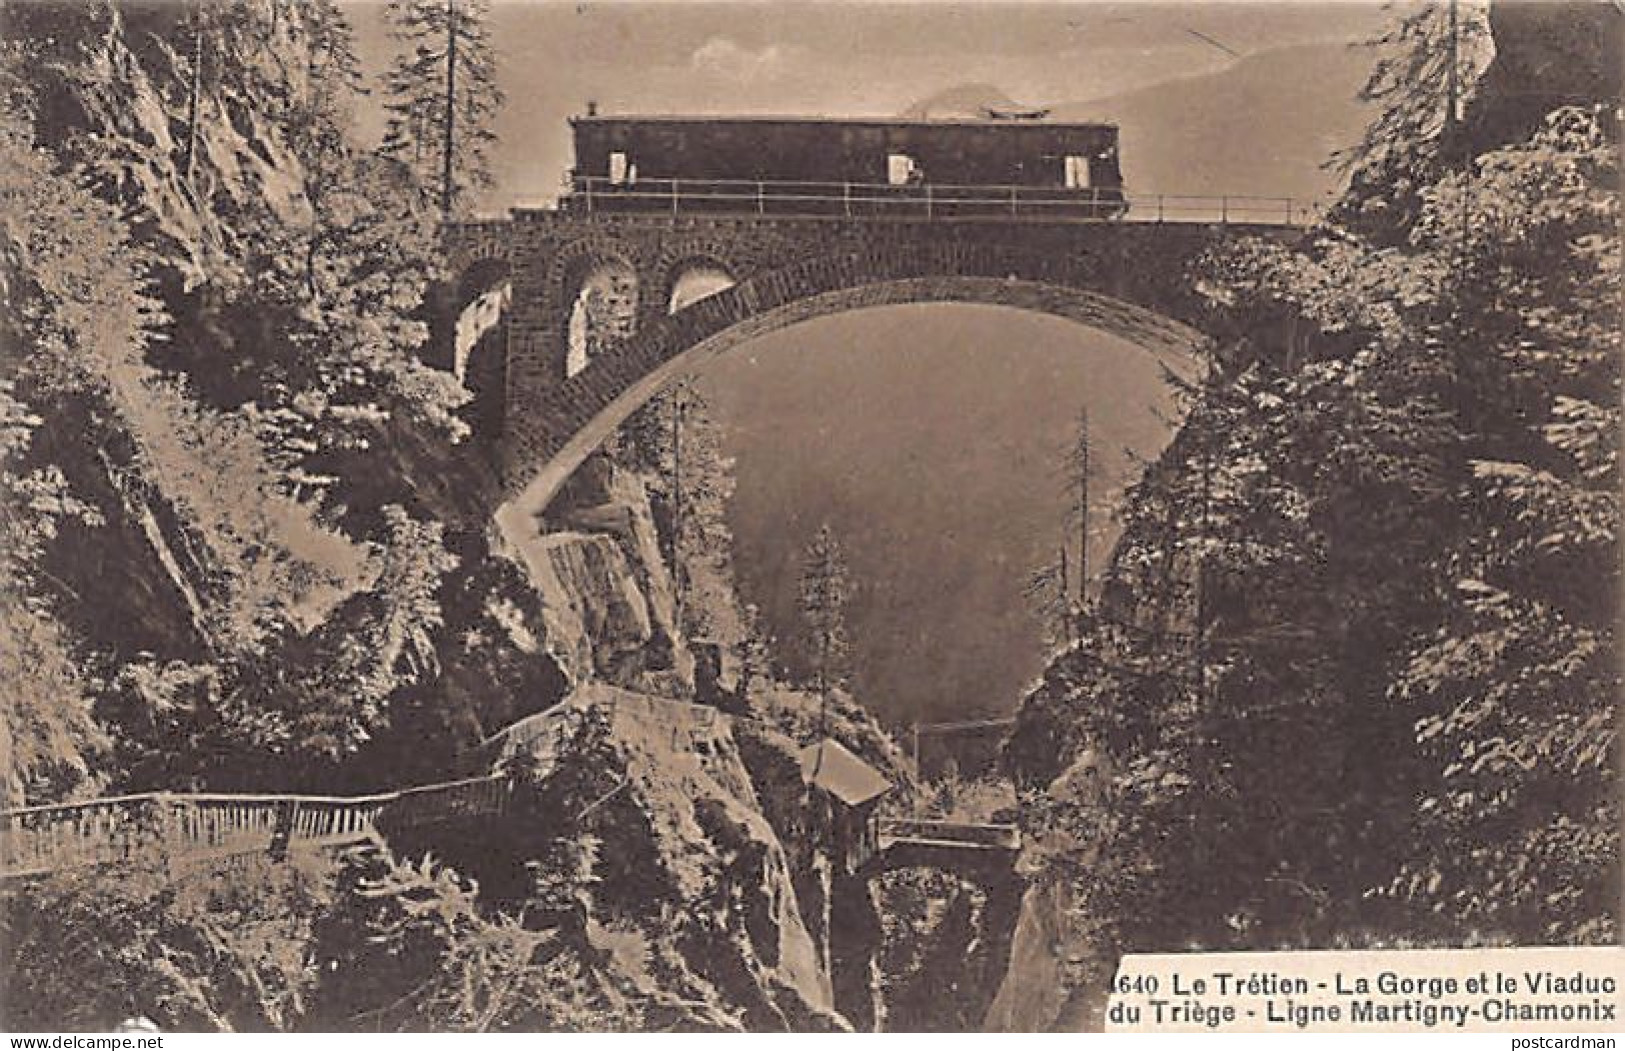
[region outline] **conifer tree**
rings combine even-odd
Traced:
[[[743,616],[738,607],[733,570],[733,537],[726,515],[734,489],[733,462],[723,451],[720,432],[702,392],[689,383],[682,388],[676,417],[679,458],[674,460],[673,482],[675,567],[686,628],[696,636],[736,648],[744,642]]]
[[[849,652],[845,621],[845,609],[850,590],[847,567],[838,540],[830,527],[825,523],[805,549],[800,583],[799,606],[808,635],[807,642],[816,687],[822,700],[821,723],[827,729],[827,715],[832,692],[847,681]]]
[[[390,0],[388,15],[394,37],[404,47],[384,80],[390,117],[382,152],[407,164],[425,188],[432,187],[443,217],[467,206],[469,193],[491,185],[487,151],[495,136],[489,124],[504,98],[497,86],[488,26],[488,0]]]
[[[1339,203],[1339,218],[1370,236],[1384,240],[1400,236],[1421,210],[1421,191],[1442,174],[1447,163],[1462,145],[1455,132],[1466,101],[1493,53],[1488,20],[1488,3],[1478,0],[1425,3],[1395,18],[1380,35],[1364,43],[1378,56],[1358,97],[1373,107],[1376,114],[1358,143],[1335,154],[1329,163],[1349,175],[1351,192]]]
[[[200,101],[203,89],[202,76],[207,19],[205,0],[195,0],[188,30],[191,37],[186,121],[187,133],[184,166],[184,179],[188,186],[194,185],[199,134]]]
[[[1089,600],[1088,551],[1091,524],[1090,509],[1091,448],[1088,411],[1080,408],[1076,430],[1062,456],[1061,469],[1071,504],[1066,517],[1068,526],[1076,532],[1077,554],[1075,564],[1070,553],[1071,542],[1064,537],[1058,547],[1056,561],[1041,566],[1029,574],[1023,593],[1044,625],[1048,643],[1070,645],[1081,633],[1081,622]]]
[[[1091,450],[1088,411],[1084,407],[1079,413],[1076,432],[1067,454],[1066,465],[1069,487],[1075,489],[1076,494],[1071,516],[1078,535],[1077,584],[1077,598],[1073,612],[1075,621],[1088,603],[1088,553],[1090,525],[1090,492]]]
[[[691,638],[719,643],[740,653],[749,630],[737,597],[733,558],[733,536],[726,514],[735,489],[734,464],[723,448],[721,432],[702,389],[689,376],[672,384],[622,424],[618,445],[620,461],[633,470],[646,473],[663,528],[667,559],[678,594],[682,626]]]

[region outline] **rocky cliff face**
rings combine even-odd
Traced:
[[[244,232],[210,220],[211,215],[252,215],[264,209],[286,221],[309,221],[309,204],[302,190],[302,168],[266,116],[265,100],[237,96],[224,77],[210,76],[201,83],[191,182],[183,167],[191,132],[169,118],[190,81],[191,56],[180,53],[178,42],[189,40],[190,6],[177,4],[87,4],[18,5],[6,13],[18,37],[45,42],[62,64],[47,64],[53,82],[42,85],[50,127],[112,194],[136,209],[142,238],[157,248],[156,261],[189,288],[215,275],[243,250]],[[218,45],[238,30],[237,10],[224,14],[215,28],[203,63],[242,60],[262,64],[265,84],[285,84],[292,93],[304,89],[301,71],[279,60],[299,49],[291,42],[302,39],[308,27],[299,6],[252,0],[242,6],[274,35],[225,57]],[[251,68],[247,80],[262,72]]]
[[[983,1029],[1002,1032],[1095,1031],[1103,1027],[1105,996],[1104,989],[1081,989],[1075,973],[1091,965],[1093,949],[1077,927],[1067,886],[1045,881],[1023,894],[1012,935],[1008,966],[985,1016]]]
[[[875,883],[875,906],[880,922],[876,962],[879,998],[884,1008],[884,1029],[897,1032],[928,1031],[961,1032],[1020,1029],[1015,1026],[997,1024],[998,1012],[991,1009],[1015,964],[1009,953],[1023,899],[1022,885],[1016,876],[991,884],[973,883],[949,873],[926,869],[909,869],[889,873]],[[1022,974],[1021,983],[1024,988],[1043,975]]]
[[[1510,3],[1497,2],[1490,5],[1489,20],[1496,55],[1482,77],[1466,113],[1464,133],[1473,152],[1482,152],[1522,139],[1532,132],[1547,112],[1559,105],[1616,107],[1625,66],[1625,16],[1616,4],[1581,2]]]
[[[676,596],[642,479],[600,457],[587,464],[531,535],[511,542],[518,548],[510,554],[523,564],[542,603],[542,643],[571,686],[603,681],[665,697],[693,697],[694,661],[677,623]]]
[[[585,938],[641,996],[681,1011],[684,1027],[756,1030],[827,1030],[847,1027],[834,1010],[830,978],[822,950],[805,922],[787,851],[766,818],[730,719],[718,710],[598,684],[580,688],[527,740],[507,750],[540,770],[538,791],[548,804],[524,818],[589,845],[591,871],[575,884]]]
[[[577,833],[593,840],[593,876],[580,897],[583,937],[609,960],[636,995],[664,1005],[680,1027],[758,1030],[825,1030],[864,1025],[842,1016],[832,981],[829,864],[806,821],[806,800],[796,756],[797,741],[780,730],[797,725],[795,718],[740,719],[695,703],[694,658],[679,628],[676,597],[644,481],[602,454],[585,464],[526,537],[508,539],[510,556],[522,566],[537,603],[522,624],[539,655],[557,669],[566,700],[515,728],[504,754],[523,756],[541,772],[550,807],[585,813]],[[784,693],[775,699],[812,719],[809,700]],[[501,889],[503,877],[493,874],[481,882]]]

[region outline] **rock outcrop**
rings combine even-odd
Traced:
[[[533,818],[593,842],[593,870],[579,893],[588,941],[614,961],[636,988],[653,1000],[683,1006],[685,1026],[745,1030],[826,1030],[847,1028],[833,1008],[830,977],[821,952],[805,922],[785,849],[765,817],[728,717],[713,708],[655,698],[599,683],[581,688],[552,714],[552,732],[538,734],[511,751],[536,764],[548,809]]]
[[[59,47],[66,62],[50,71],[61,82],[40,85],[53,107],[49,115],[54,136],[85,153],[83,161],[114,197],[132,206],[142,239],[155,248],[154,260],[189,288],[217,275],[245,250],[247,232],[210,220],[209,215],[247,216],[266,211],[287,222],[309,222],[310,207],[302,188],[303,168],[267,115],[265,100],[238,96],[230,85],[262,75],[266,84],[286,83],[293,92],[305,91],[304,70],[280,63],[281,56],[295,53],[308,28],[307,15],[296,6],[248,0],[256,32],[272,34],[249,46],[239,40],[235,11],[210,27],[204,61],[262,64],[242,78],[209,79],[197,96],[197,118],[191,129],[171,121],[177,95],[190,81],[191,56],[180,49],[190,40],[191,7],[177,4],[91,4],[29,5],[7,11],[17,36]]]
[[[677,623],[676,596],[642,479],[600,457],[589,463],[530,537],[507,538],[516,550],[510,551],[525,567],[542,605],[544,646],[572,686],[604,682],[665,697],[692,698],[694,686],[694,661]]]
[[[1489,19],[1495,55],[1479,82],[1465,116],[1464,131],[1470,151],[1480,153],[1526,138],[1552,108],[1561,104],[1589,107],[1602,105],[1606,112],[1617,108],[1621,79],[1625,72],[1625,14],[1616,3],[1560,2],[1490,4]]]
[[[1088,967],[1094,948],[1077,928],[1069,892],[1064,884],[1047,882],[1029,889],[1021,898],[1010,946],[1008,967],[989,1007],[982,1028],[994,1032],[1093,1031],[1102,1029],[1106,996],[1105,989],[1080,987],[1072,972]]]

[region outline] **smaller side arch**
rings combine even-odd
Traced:
[[[599,233],[574,236],[548,247],[545,270],[540,274],[541,308],[551,311],[567,311],[579,289],[574,286],[576,277],[602,265],[625,265],[641,275],[640,255],[635,244],[622,238]]]
[[[690,252],[671,256],[662,262],[658,274],[658,284],[650,290],[658,293],[658,299],[650,304],[664,314],[673,314],[700,300],[739,283],[741,275],[737,266],[718,253],[704,252]]]
[[[464,376],[469,355],[478,341],[501,319],[511,298],[510,268],[506,257],[494,256],[478,260],[462,271],[453,288],[453,303],[456,311],[453,370],[460,378]]]
[[[639,302],[643,291],[639,273],[632,261],[625,256],[598,251],[578,253],[564,265],[558,279],[559,300],[565,308],[562,312],[563,330],[559,335],[564,347],[563,379],[569,379],[587,368],[591,360],[607,347],[630,338],[638,330]]]
[[[461,380],[465,375],[468,359],[474,348],[503,319],[509,296],[510,265],[505,252],[490,251],[461,253],[448,260],[449,277],[426,290],[425,302],[431,335],[423,357],[432,366],[454,373]]]

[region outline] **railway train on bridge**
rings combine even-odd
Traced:
[[[973,219],[1096,220],[1120,218],[1127,206],[1118,158],[1118,128],[1113,124],[1052,122],[1038,112],[1015,115],[991,114],[984,119],[878,119],[806,117],[590,116],[571,118],[576,162],[560,207],[570,212],[732,214],[865,219]]]

